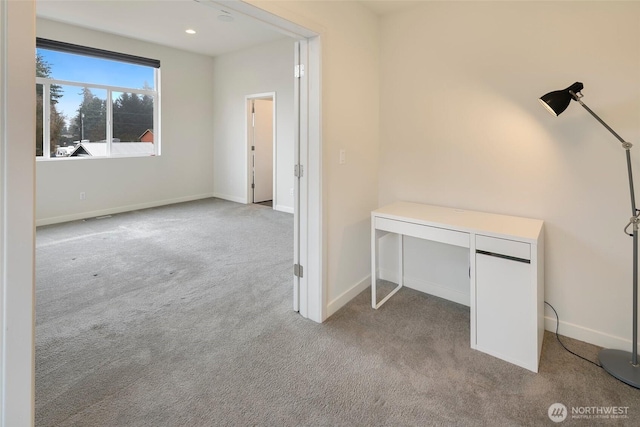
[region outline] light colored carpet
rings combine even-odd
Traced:
[[[379,310],[370,309],[368,289],[320,326],[292,312],[292,216],[263,207],[209,199],[90,220],[42,227],[37,230],[36,425],[45,426],[374,426],[484,425],[488,426],[553,425],[546,412],[555,401],[570,407],[629,407],[627,419],[566,419],[566,425],[640,425],[640,392],[612,378],[601,369],[580,360],[562,350],[550,333],[546,335],[539,375],[469,348],[469,311],[466,307],[405,288]],[[566,338],[567,346],[595,360],[598,348]]]

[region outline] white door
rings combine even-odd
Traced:
[[[267,99],[255,99],[251,100],[252,106],[253,125],[251,130],[252,134],[253,174],[253,203],[258,203],[273,200],[273,121],[273,98]]]
[[[304,285],[304,271],[300,271],[300,266],[304,266],[301,241],[301,230],[303,227],[302,221],[301,208],[305,207],[301,202],[302,193],[301,180],[303,173],[301,169],[302,160],[301,149],[303,133],[302,128],[307,123],[300,123],[306,113],[305,106],[305,92],[302,87],[303,81],[299,67],[303,60],[303,56],[306,46],[305,41],[299,41],[295,43],[294,51],[295,77],[294,83],[294,110],[296,114],[294,137],[294,174],[296,178],[294,181],[294,266],[293,289],[293,309],[307,318],[306,292],[301,296],[301,284]]]

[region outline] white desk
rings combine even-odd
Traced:
[[[470,347],[531,370],[537,372],[544,331],[543,317],[544,303],[544,261],[543,221],[538,220],[405,202],[397,202],[373,211],[371,215],[372,225],[372,307],[377,309],[403,287],[403,235],[469,248],[470,254]],[[378,303],[376,295],[378,238],[383,233],[395,233],[400,236],[398,249],[399,265],[398,286]]]

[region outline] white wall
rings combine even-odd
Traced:
[[[377,207],[378,189],[379,128],[379,56],[378,19],[370,10],[356,2],[324,2],[320,1],[286,2],[254,0],[248,2],[320,33],[321,43],[322,157],[323,216],[322,220],[327,316],[333,313],[370,284],[370,212]],[[340,148],[346,151],[346,164],[338,164]]]
[[[35,145],[25,143],[25,135],[35,135],[35,94],[33,87],[35,76],[34,1],[1,1],[0,6],[0,427],[31,426],[34,422],[34,244],[35,237],[34,222],[34,167]]]
[[[631,327],[631,239],[621,232],[630,216],[624,152],[619,143],[575,102],[561,117],[553,118],[536,101],[542,94],[581,81],[585,84],[584,101],[625,138],[634,143],[640,140],[640,30],[637,24],[640,4],[632,2],[427,2],[414,9],[384,17],[381,22],[381,107],[380,204],[403,200],[543,219],[546,223],[545,298],[556,307],[562,321],[560,333],[593,343],[630,349]],[[640,147],[632,150],[634,169],[640,174]],[[548,320],[548,328],[556,325]]]
[[[37,193],[36,216],[38,224],[51,223],[213,196],[213,126],[211,120],[213,114],[212,83],[213,58],[149,43],[42,19],[37,19],[37,36],[157,59],[161,60],[161,156],[112,159],[59,159],[37,162]],[[86,200],[80,201],[79,192],[86,192]]]
[[[246,96],[270,92],[276,92],[276,148],[275,163],[276,169],[275,208],[282,211],[293,212],[293,196],[289,193],[294,184],[293,168],[294,160],[294,79],[293,75],[294,59],[294,39],[284,38],[282,40],[215,57],[213,72],[213,91],[214,159],[213,174],[214,193],[217,197],[248,204],[247,195],[248,182],[247,167],[248,158],[246,136]]]

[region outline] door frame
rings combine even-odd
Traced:
[[[25,134],[35,134],[35,93],[33,87],[35,76],[35,39],[35,0],[22,1],[0,2],[0,125],[0,201],[0,295],[3,299],[0,310],[0,427],[19,425],[32,425],[34,421],[35,317],[35,154],[31,145],[18,143]],[[322,173],[321,100],[321,30],[316,31],[297,23],[301,18],[285,11],[276,15],[242,1],[226,2],[220,1],[221,5],[278,28],[283,33],[307,42],[308,50],[307,78],[302,89],[308,94],[306,129],[301,129],[309,155],[304,158],[305,176],[301,181],[301,187],[306,188],[309,195],[300,203],[308,208],[302,219],[300,243],[306,251],[305,270],[301,285],[307,289],[307,310],[300,315],[321,323],[326,317],[325,291],[326,277]],[[25,72],[9,72],[9,59],[13,70],[18,69]],[[12,328],[5,327],[10,323]]]
[[[276,92],[264,92],[245,96],[245,116],[247,119],[245,123],[245,155],[246,159],[245,168],[246,166],[245,174],[247,178],[246,186],[247,192],[246,200],[248,205],[253,203],[253,190],[251,185],[253,182],[253,173],[252,162],[253,154],[251,149],[252,143],[249,139],[249,127],[250,101],[261,99],[271,99],[273,103],[272,107],[273,145],[272,143],[273,157],[273,165],[272,206],[273,210],[277,205],[277,142],[277,109]]]
[[[35,93],[33,89],[35,80],[35,1],[0,1],[0,427],[33,425],[35,406],[35,231],[35,151],[33,145],[22,143],[24,135],[35,135]]]

